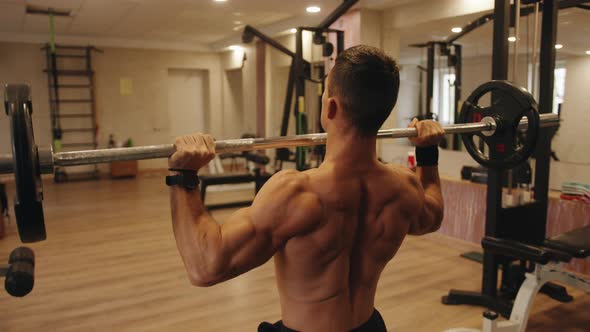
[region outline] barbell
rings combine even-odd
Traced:
[[[167,158],[174,153],[175,147],[171,144],[121,148],[77,151],[53,153],[51,148],[41,149],[35,144],[31,119],[32,113],[31,93],[29,85],[6,85],[5,90],[5,108],[10,120],[12,143],[12,155],[0,155],[0,174],[14,173],[16,186],[15,212],[19,234],[22,242],[35,242],[45,240],[46,234],[42,204],[43,196],[41,174],[52,173],[55,166],[72,166],[87,165],[120,161]],[[530,157],[536,144],[539,128],[559,125],[559,116],[552,114],[539,115],[536,102],[529,92],[506,81],[490,81],[477,88],[463,104],[458,124],[448,125],[443,127],[446,134],[462,134],[462,138],[467,150],[474,159],[484,166],[501,169],[513,167]],[[321,145],[326,143],[328,137],[326,133],[311,134],[279,137],[220,140],[215,142],[216,153],[226,153],[278,148]],[[417,136],[416,128],[395,128],[379,131],[377,135],[378,139],[395,138],[408,138]],[[491,92],[493,103],[488,107],[478,106],[481,98]],[[480,150],[473,137],[479,137],[488,147],[488,154]],[[524,139],[517,140],[518,132],[524,132]]]

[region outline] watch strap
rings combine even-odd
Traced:
[[[195,190],[198,186],[200,182],[196,171],[192,170],[174,169],[168,169],[171,171],[178,172],[178,174],[166,176],[166,186],[179,186],[184,188],[190,191]]]

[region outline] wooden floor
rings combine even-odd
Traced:
[[[48,240],[30,246],[36,251],[36,282],[34,291],[24,298],[12,298],[0,288],[0,332],[25,331],[255,331],[259,321],[279,319],[278,296],[274,286],[274,273],[272,262],[224,284],[209,288],[197,288],[189,284],[175,246],[171,228],[168,193],[161,175],[152,174],[133,180],[106,180],[55,185],[46,181],[44,201]],[[443,306],[439,298],[452,288],[477,290],[479,286],[481,265],[458,257],[461,252],[474,249],[473,245],[434,234],[423,237],[411,237],[405,241],[397,256],[384,271],[379,287],[376,303],[391,331],[438,331],[454,327],[480,327],[482,308],[463,306]],[[543,295],[537,297],[529,331],[590,331],[590,296],[571,290],[577,301],[561,305]],[[5,260],[12,249],[19,245],[13,221],[8,227],[8,237],[0,242],[0,259]],[[218,200],[232,198],[229,193],[211,193],[207,199]],[[232,210],[224,210],[213,213],[221,223]],[[15,189],[8,184],[9,196]]]

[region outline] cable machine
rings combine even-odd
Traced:
[[[290,68],[280,131],[280,135],[285,137],[288,133],[289,120],[292,110],[296,125],[296,134],[308,134],[308,118],[306,107],[305,82],[319,83],[318,96],[320,100],[324,90],[324,84],[323,80],[326,72],[324,64],[312,64],[303,58],[303,31],[310,31],[313,35],[313,44],[322,46],[322,56],[326,58],[331,57],[335,50],[337,55],[344,50],[344,31],[329,28],[336,21],[358,2],[358,0],[345,0],[316,27],[298,27],[295,34],[296,42],[296,49],[294,53],[280,43],[256,29],[250,26],[245,27],[242,37],[243,43],[250,43],[256,37],[288,56],[292,58]],[[301,171],[310,168],[307,155],[309,151],[309,147],[297,147],[295,155],[287,148],[280,148],[276,150],[277,169],[282,169],[282,162],[295,162],[297,170]],[[313,147],[317,164],[322,162],[325,151],[325,146]],[[336,37],[336,46],[329,42],[328,37],[333,33]],[[318,114],[318,128],[323,132],[319,123],[319,111]],[[311,76],[313,71],[317,72],[316,78]],[[293,101],[295,101],[295,105],[292,109]]]

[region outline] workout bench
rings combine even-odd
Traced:
[[[216,175],[200,175],[201,198],[202,202],[205,202],[206,190],[207,186],[216,185],[228,184],[251,183],[255,183],[255,193],[258,193],[264,184],[272,175],[266,173],[262,174],[260,169],[255,169],[253,173],[226,174]],[[250,205],[253,201],[240,201],[236,202],[206,205],[207,209],[212,210],[216,209],[246,206]]]
[[[484,312],[483,332],[525,332],[531,309],[536,295],[545,284],[551,281],[556,281],[584,291],[590,294],[590,279],[580,277],[564,270],[563,265],[573,259],[584,259],[590,256],[590,225],[584,227],[553,237],[544,241],[543,245],[531,245],[511,240],[486,237],[482,240],[482,247],[492,253],[508,256],[520,260],[525,260],[535,263],[534,270],[526,274],[525,280],[520,287],[513,305],[509,319],[505,321],[498,321],[499,314],[492,311]],[[464,329],[451,329],[446,332],[454,332],[465,331]]]
[[[234,174],[214,174],[200,175],[201,198],[202,202],[205,202],[206,190],[207,186],[227,184],[254,183],[255,185],[255,193],[257,193],[264,184],[270,177],[270,174],[263,174],[259,168],[254,168],[252,172],[246,172]],[[251,162],[260,165],[266,165],[271,161],[267,156],[246,152],[234,154],[224,154],[219,156],[220,159],[226,159],[230,158],[234,160],[237,158],[243,158],[247,162]],[[250,205],[252,201],[240,201],[227,203],[206,205],[209,210],[245,206]]]

